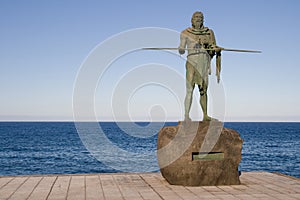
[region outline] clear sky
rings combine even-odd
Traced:
[[[237,0],[187,0],[154,0],[150,1],[132,0],[125,1],[117,0],[103,1],[55,0],[51,1],[17,0],[12,1],[1,0],[0,7],[0,121],[25,120],[73,120],[73,92],[76,79],[82,65],[92,51],[101,43],[115,35],[135,28],[154,27],[165,28],[179,32],[190,26],[191,15],[198,10],[203,12],[205,17],[205,25],[214,30],[219,45],[229,48],[252,49],[262,50],[263,54],[249,54],[225,52],[222,55],[222,81],[220,85],[224,94],[224,121],[300,121],[300,95],[299,91],[300,81],[299,47],[300,41],[300,0],[274,0],[270,1],[258,0],[245,1]],[[123,56],[110,67],[95,87],[95,112],[99,120],[128,120],[128,114],[132,120],[149,120],[149,112],[153,120],[164,118],[168,120],[181,120],[183,111],[182,104],[184,94],[184,81],[174,81],[168,86],[159,84],[156,80],[171,80],[177,76],[183,78],[185,73],[184,60],[176,55],[165,52],[139,52]],[[127,91],[132,75],[147,78],[147,84],[139,83]],[[137,66],[146,66],[154,62],[159,64],[152,65],[148,69],[158,70],[156,74],[148,73],[146,69],[139,72]],[[201,111],[196,99],[193,105],[193,112]],[[174,86],[180,89],[178,94],[169,89]],[[164,74],[163,68],[167,65],[170,73]],[[178,46],[178,41],[174,40],[174,47]],[[122,91],[115,94],[116,88]],[[212,77],[211,86],[215,84]],[[119,84],[127,79],[127,83]],[[127,45],[120,42],[120,46]],[[105,99],[108,95],[113,97]],[[148,84],[153,79],[153,84]]]

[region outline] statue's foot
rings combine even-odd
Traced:
[[[185,116],[184,121],[187,122],[191,122],[192,121],[190,117],[189,116]]]
[[[208,116],[204,116],[203,119],[203,121],[211,121],[212,118]]]
[[[206,114],[203,118],[203,121],[220,121],[218,120],[207,115]]]

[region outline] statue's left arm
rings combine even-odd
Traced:
[[[218,84],[220,80],[221,64],[221,51],[219,50],[215,51],[213,51],[211,55],[212,58],[216,53],[216,71],[217,80]],[[212,47],[213,48],[217,48],[215,36],[213,30],[210,29],[210,43]]]

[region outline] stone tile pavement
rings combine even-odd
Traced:
[[[230,200],[245,199],[249,200],[254,199],[276,199],[289,200],[300,199],[300,179],[295,178],[273,173],[263,172],[243,172],[240,178],[242,183],[241,185],[189,187],[169,185],[159,173],[131,173],[109,174],[94,174],[72,175],[52,175],[30,176],[0,177],[0,199],[19,200],[25,199],[32,200],[38,200],[45,199],[50,200],[54,199],[89,200],[117,200],[121,199],[128,200],[176,200],[217,199]]]

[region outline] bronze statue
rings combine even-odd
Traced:
[[[159,48],[155,47],[143,48],[145,50],[178,50],[179,54],[183,55],[187,49],[186,74],[186,95],[184,103],[185,105],[185,121],[191,121],[189,114],[192,102],[193,91],[196,83],[199,89],[200,95],[200,105],[202,109],[203,113],[203,121],[209,121],[214,120],[207,114],[207,97],[208,81],[208,77],[211,73],[211,59],[216,55],[216,70],[217,82],[219,83],[220,79],[221,63],[221,51],[247,52],[254,53],[261,53],[261,51],[249,50],[230,49],[217,46],[216,41],[213,30],[209,29],[210,28],[204,26],[204,17],[202,12],[196,11],[192,16],[191,22],[192,26],[182,31],[180,35],[180,46],[177,48]]]
[[[202,12],[195,12],[192,17],[191,21],[192,23],[192,27],[186,29],[181,32],[180,39],[179,53],[184,54],[187,47],[188,51],[186,66],[186,95],[184,105],[185,103],[185,120],[191,120],[189,116],[192,101],[193,91],[196,83],[199,89],[200,95],[200,103],[203,113],[203,121],[210,121],[212,118],[208,116],[207,109],[207,99],[208,77],[211,73],[211,60],[216,54],[216,63],[218,83],[220,79],[221,61],[221,51],[216,44],[216,42],[213,30],[208,28],[203,25],[204,18]]]

